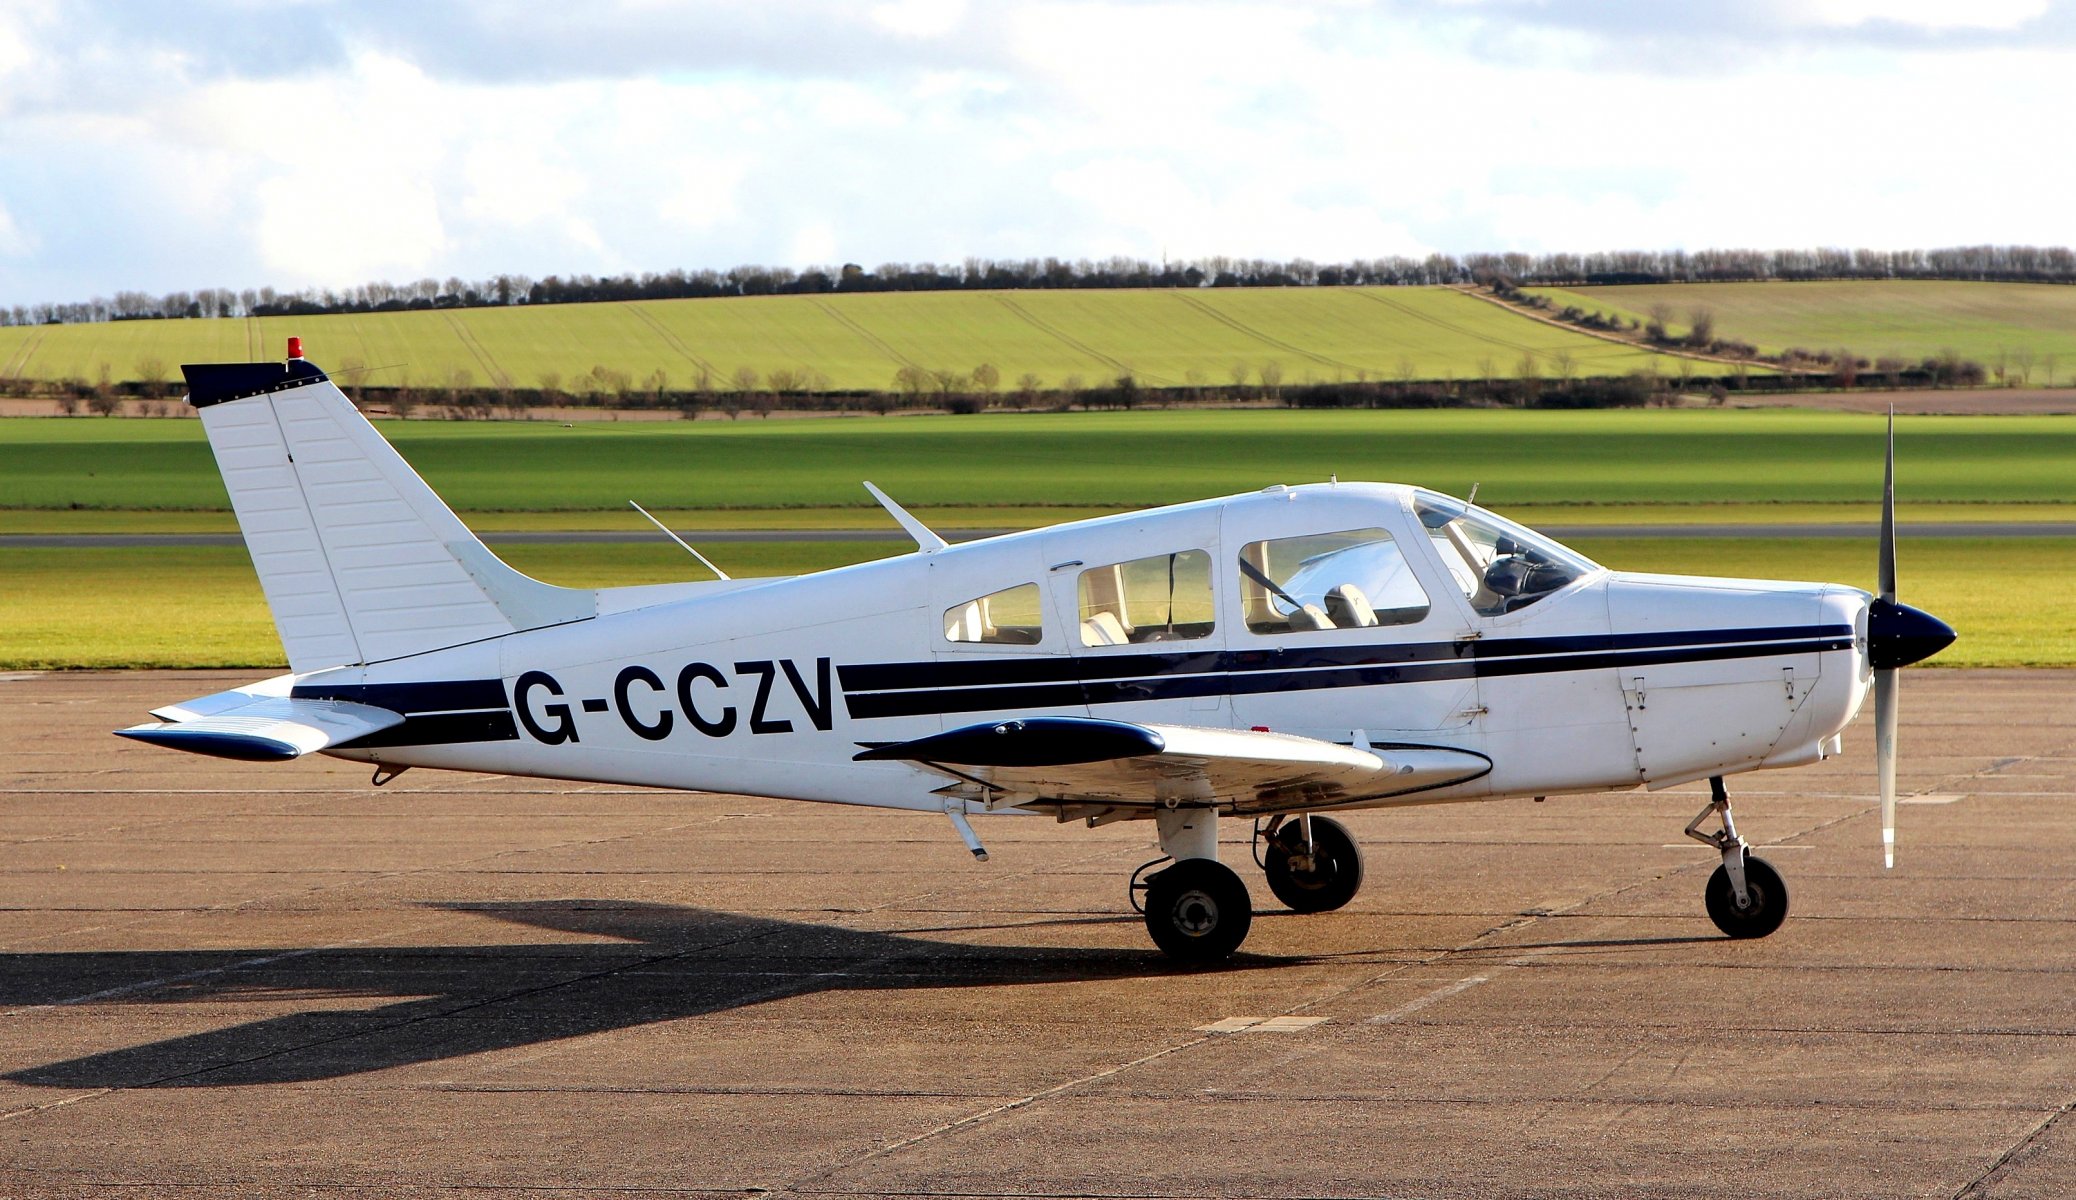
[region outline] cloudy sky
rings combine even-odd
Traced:
[[[1360,257],[1445,251],[1832,245],[1902,247],[1982,242],[2070,244],[2076,158],[2060,131],[2076,104],[2076,3],[2047,0],[1393,0],[1299,3],[964,0],[592,0],[585,4],[403,0],[185,0],[175,3],[0,0],[0,304],[83,299],[119,289],[347,285],[373,279],[657,270],[757,262],[795,266],[1040,255]]]

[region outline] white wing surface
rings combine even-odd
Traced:
[[[1037,717],[974,725],[910,742],[867,748],[857,760],[909,760],[985,790],[990,804],[1059,803],[1138,807],[1172,802],[1263,811],[1315,807],[1424,790],[1476,778],[1491,768],[1481,755],[1439,748],[1363,749],[1311,738],[1267,732],[1064,717]]]

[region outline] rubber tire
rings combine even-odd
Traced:
[[[1263,863],[1270,889],[1281,902],[1297,913],[1319,913],[1337,910],[1351,901],[1359,891],[1363,881],[1364,869],[1360,849],[1346,827],[1333,819],[1315,816],[1311,820],[1314,850],[1314,870],[1298,874],[1289,864],[1302,839],[1301,826],[1297,820],[1287,821],[1265,848]]]
[[[1735,940],[1769,936],[1782,925],[1789,912],[1789,896],[1783,880],[1776,870],[1764,860],[1747,853],[1745,857],[1745,876],[1752,907],[1739,911],[1726,868],[1719,865],[1708,881],[1704,894],[1705,907],[1711,919],[1722,932]]]
[[[1245,939],[1251,924],[1251,901],[1244,883],[1233,870],[1212,859],[1185,859],[1148,878],[1145,900],[1145,922],[1152,940],[1170,957],[1185,963],[1212,963],[1229,957]]]

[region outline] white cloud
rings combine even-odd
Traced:
[[[896,0],[877,5],[871,9],[871,18],[881,26],[900,35],[917,38],[941,37],[957,27],[965,15],[965,0]]]
[[[321,168],[290,172],[267,179],[257,189],[258,213],[254,233],[261,259],[289,284],[358,282],[381,278],[407,278],[444,274],[440,256],[448,241],[432,188],[420,183],[358,181],[349,175]]]
[[[0,257],[20,258],[31,254],[36,246],[33,239],[20,228],[4,206],[0,206]]]
[[[1937,31],[1967,29],[2012,30],[2048,12],[2048,0],[1969,0],[1959,3],[1949,0],[1793,0],[1784,7],[1786,17],[1825,26],[1848,28],[1883,22]]]
[[[0,8],[0,303],[77,299],[118,289],[357,283],[380,277],[562,273],[1041,255],[1305,256],[1320,260],[1445,250],[2069,240],[2060,201],[2076,184],[2076,164],[2038,136],[2076,102],[2076,2],[1980,0],[1966,7],[1915,0],[1728,0],[1694,7],[1556,6],[1523,0],[1391,4],[1041,0],[972,3],[618,4],[589,21],[514,23],[463,0],[407,22],[374,5],[315,0],[280,12],[297,30],[293,71],[250,51],[250,8],[195,0],[176,15],[37,2]],[[1698,31],[1757,40],[1799,30],[1767,53],[1697,56],[1666,41]]]

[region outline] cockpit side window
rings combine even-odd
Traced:
[[[1034,583],[1026,583],[985,595],[947,609],[944,615],[945,638],[948,642],[1016,645],[1036,645],[1042,641],[1042,611],[1039,587]]]
[[[1411,624],[1422,620],[1430,610],[1429,598],[1406,563],[1399,546],[1386,530],[1373,528],[1251,542],[1241,549],[1239,563],[1242,609],[1249,630],[1260,635]]]
[[[1197,639],[1210,635],[1214,629],[1211,560],[1207,551],[1191,549],[1083,570],[1079,579],[1079,612],[1081,640],[1085,647]]]
[[[1414,498],[1415,511],[1450,573],[1478,614],[1490,616],[1516,611],[1538,601],[1597,568],[1594,563],[1561,544],[1489,512],[1437,493],[1418,491]]]

